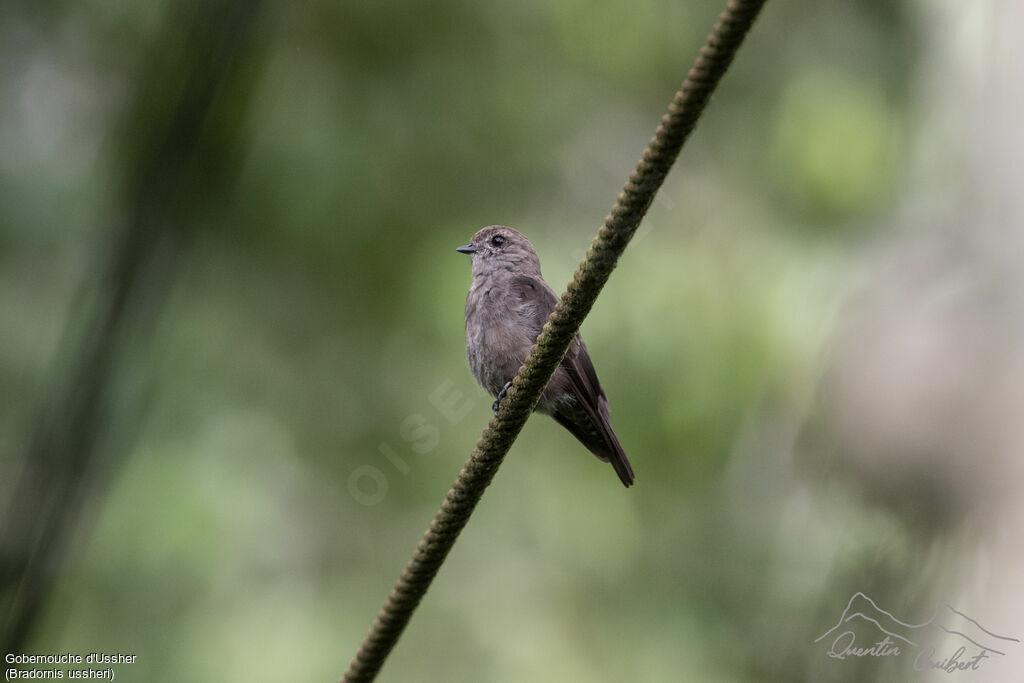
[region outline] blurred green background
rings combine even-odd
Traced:
[[[232,0],[10,2],[0,7],[0,495],[7,652],[123,652],[139,658],[115,669],[124,681],[318,681],[338,679],[491,413],[465,362],[462,315],[470,264],[453,250],[485,224],[511,224],[532,238],[552,287],[564,288],[721,8],[721,2],[236,2]],[[1024,54],[1012,31],[1024,18],[1015,2],[770,2],[583,328],[638,482],[630,491],[549,418],[531,419],[382,672],[384,681],[782,681],[909,680],[909,657],[832,660],[817,637],[833,625],[856,590],[907,621],[923,621],[944,600],[996,632],[1024,638],[1022,466],[1024,355],[1020,107],[1024,85]],[[1021,680],[1024,651],[1018,644],[963,680]]]

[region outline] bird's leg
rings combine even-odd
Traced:
[[[492,410],[495,415],[497,415],[500,402],[505,396],[508,390],[512,385],[512,381],[508,381],[503,387],[498,394],[496,399],[492,405]]]

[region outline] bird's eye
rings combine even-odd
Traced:
[[[492,245],[496,247],[500,247],[505,242],[505,238],[500,235],[496,235],[490,240]]]

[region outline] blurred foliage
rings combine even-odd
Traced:
[[[141,318],[110,379],[111,417],[98,427],[107,480],[85,504],[68,559],[26,652],[132,652],[139,662],[117,668],[123,680],[330,680],[339,676],[490,414],[490,399],[476,388],[465,361],[462,312],[470,269],[454,249],[484,224],[509,223],[533,239],[552,287],[565,284],[720,9],[720,2],[419,3],[391,0],[381,3],[267,3],[202,129],[215,153],[194,157],[181,196],[149,198],[185,239],[155,319]],[[813,642],[858,589],[911,613],[924,612],[955,562],[901,514],[860,494],[872,480],[833,479],[830,459],[843,449],[822,419],[806,473],[795,456],[844,300],[877,239],[892,245],[909,231],[890,218],[905,203],[913,145],[929,145],[912,126],[927,66],[918,3],[770,3],[583,329],[639,484],[630,492],[550,419],[531,419],[381,676],[393,681],[870,680],[888,663],[836,667]],[[0,19],[0,504],[9,498],[24,447],[57,379],[77,319],[88,316],[115,230],[139,198],[137,168],[167,169],[180,141],[157,153],[139,144],[170,115],[202,65],[187,49],[194,34],[187,2],[130,3],[93,0],[82,3],[4,3]]]

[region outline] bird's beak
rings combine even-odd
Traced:
[[[477,248],[470,244],[462,246],[456,248],[456,251],[461,253],[468,254],[473,254],[477,252]]]

